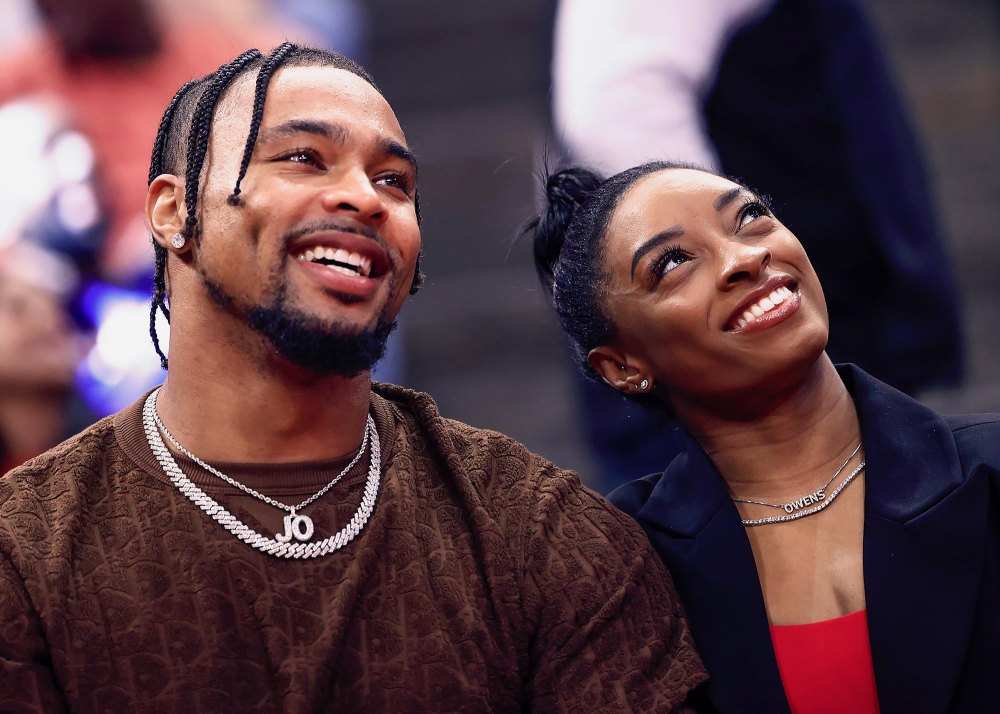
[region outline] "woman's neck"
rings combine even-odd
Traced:
[[[683,419],[721,473],[734,497],[780,501],[798,497],[817,488],[840,467],[860,442],[860,427],[853,400],[828,357],[824,354],[812,370],[799,382],[764,404],[754,418],[731,419],[724,414],[707,411],[699,412],[696,419]]]

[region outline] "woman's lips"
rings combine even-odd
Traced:
[[[781,286],[760,298],[732,320],[732,326],[726,330],[735,333],[745,333],[767,329],[787,319],[797,311],[801,304],[801,293],[787,286]]]

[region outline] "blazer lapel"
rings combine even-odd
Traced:
[[[881,710],[885,712],[947,712],[960,673],[975,614],[976,593],[983,570],[989,499],[987,479],[965,480],[950,427],[931,410],[848,364],[839,370],[859,409],[867,464],[863,562],[870,641]],[[696,644],[710,673],[709,696],[722,711],[759,712],[789,712],[775,658],[752,551],[740,519],[713,464],[693,439],[688,438],[683,451],[669,465],[635,515],[669,566],[685,605]]]
[[[867,465],[864,543],[864,571],[871,649],[882,712],[947,712],[963,661],[975,611],[975,602],[983,567],[988,500],[987,479],[965,482],[951,430],[941,418],[922,405],[850,366],[842,370],[843,379],[854,394],[861,418]]]
[[[688,438],[684,451],[671,462],[636,516],[667,563],[684,602],[695,643],[710,674],[707,694],[721,711],[785,713],[789,711],[772,647],[770,632],[751,548],[738,514],[713,464],[693,439]]]

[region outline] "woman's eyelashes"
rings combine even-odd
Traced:
[[[756,220],[763,217],[771,217],[772,215],[766,198],[752,197],[745,198],[742,206],[737,214],[736,227],[737,232]]]
[[[667,245],[661,253],[650,263],[651,286],[655,287],[668,274],[693,259],[694,254],[677,245]],[[743,202],[737,213],[736,220],[735,233],[738,233],[752,223],[761,218],[773,218],[767,198],[753,195],[744,196]]]
[[[691,254],[678,246],[667,246],[665,250],[655,260],[651,266],[651,270],[654,285],[660,281],[667,274],[692,258]]]

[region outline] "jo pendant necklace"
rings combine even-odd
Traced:
[[[861,450],[862,445],[860,442],[850,455],[827,482],[815,491],[800,498],[783,504],[770,503],[751,499],[732,498],[733,502],[763,506],[784,511],[786,515],[766,517],[755,519],[741,519],[742,524],[746,526],[757,526],[794,520],[818,513],[828,507],[840,494],[865,468],[865,460],[861,461],[834,490],[827,494],[826,489],[840,476],[851,461]]]
[[[143,426],[150,448],[163,470],[180,492],[240,540],[257,549],[275,556],[289,558],[314,558],[334,552],[353,540],[365,526],[373,511],[380,483],[381,459],[379,436],[372,417],[368,417],[363,439],[357,455],[347,466],[319,491],[294,507],[279,502],[235,480],[205,462],[183,447],[169,432],[158,416],[156,402],[160,389],[156,388],[146,399],[143,409]],[[212,474],[252,496],[274,507],[289,512],[284,518],[284,532],[269,538],[258,533],[242,522],[184,475],[160,435],[161,430],[174,448]],[[327,493],[361,458],[370,443],[370,457],[369,472],[359,508],[346,526],[333,536],[321,541],[309,542],[315,533],[312,519],[299,512]]]

